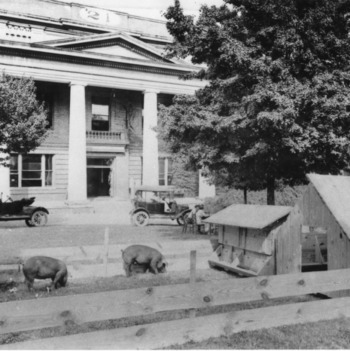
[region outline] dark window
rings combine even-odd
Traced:
[[[160,159],[159,160],[159,185],[166,185],[165,180],[165,160],[166,159],[162,158]]]
[[[52,186],[53,184],[53,167],[52,156],[50,155],[46,155],[45,158],[45,186]]]
[[[44,107],[47,112],[47,122],[46,128],[52,128],[53,124],[53,116],[54,94],[54,87],[51,85],[47,83],[38,83],[37,85],[37,89],[36,96],[37,94],[37,99],[40,103],[44,105]]]
[[[11,156],[10,161],[10,187],[34,187],[53,186],[53,155],[44,155],[36,154],[34,155],[15,155]]]
[[[92,124],[91,126],[92,130],[101,131],[109,131],[109,116],[110,112],[109,99],[107,98],[97,97],[93,97],[92,102]]]
[[[167,181],[167,185],[171,185],[172,184],[173,176],[173,163],[172,159],[168,158],[168,166]]]
[[[22,187],[39,187],[42,185],[41,174],[41,155],[25,155],[27,156],[22,156]]]
[[[19,181],[19,175],[18,160],[18,156],[11,156],[10,161],[10,187],[18,187]]]
[[[172,158],[160,158],[159,161],[159,185],[171,185],[173,176]]]

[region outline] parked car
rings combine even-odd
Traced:
[[[183,225],[185,216],[190,213],[192,207],[190,206],[199,201],[191,198],[186,204],[186,198],[176,199],[175,196],[175,192],[176,188],[173,186],[140,186],[135,188],[135,196],[133,200],[133,208],[130,213],[132,224],[139,226],[146,226],[149,222],[150,218],[161,219],[169,218],[173,220],[176,220],[179,225]]]
[[[35,196],[30,198],[22,198],[24,199],[14,201],[10,198],[4,202],[0,201],[0,221],[5,221],[24,220],[27,226],[32,227],[39,226],[43,226],[47,224],[49,211],[46,208],[37,206],[31,206],[35,200]]]

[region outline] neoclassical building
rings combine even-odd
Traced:
[[[198,69],[188,62],[164,58],[164,46],[172,41],[163,21],[144,18],[110,10],[53,0],[5,0],[0,3],[0,69],[10,75],[31,77],[36,81],[38,99],[44,101],[49,113],[49,135],[41,146],[27,155],[11,155],[11,167],[0,171],[2,193],[6,193],[7,186],[12,197],[36,196],[36,199],[78,202],[85,201],[88,197],[106,196],[127,199],[134,186],[141,184],[155,185],[171,183],[171,158],[159,148],[157,136],[153,128],[157,123],[157,104],[170,104],[174,94],[193,94],[199,88],[203,87],[204,82],[193,80],[180,80],[179,76]]]

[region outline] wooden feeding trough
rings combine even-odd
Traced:
[[[298,218],[298,213],[293,213],[293,208],[284,206],[248,205],[234,204],[204,220],[212,226],[214,225],[218,236],[218,246],[209,259],[209,265],[212,267],[220,267],[244,276],[269,275],[283,273],[299,272],[301,259],[300,240],[300,221]],[[297,224],[296,227],[289,218],[292,211],[293,217]]]

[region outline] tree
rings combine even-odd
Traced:
[[[306,181],[306,173],[312,172],[337,174],[349,164],[350,96],[350,44],[347,19],[350,8],[350,0],[224,0],[222,7],[202,6],[197,22],[190,16],[185,16],[178,0],[169,8],[165,15],[169,32],[174,38],[174,43],[168,47],[168,57],[190,58],[194,64],[204,64],[204,69],[185,78],[206,78],[210,83],[193,96],[176,96],[172,106],[160,108],[159,132],[174,153],[184,158],[190,167],[199,168],[215,182],[250,190],[267,188],[268,204],[274,204],[274,191],[277,184],[297,185]]]
[[[0,152],[4,154],[9,154],[13,152],[18,153],[26,153],[33,150],[41,144],[47,134],[46,122],[47,113],[43,104],[39,103],[36,98],[36,88],[34,82],[31,78],[15,78],[4,73],[0,79]],[[4,156],[0,160],[2,164],[6,164]]]

